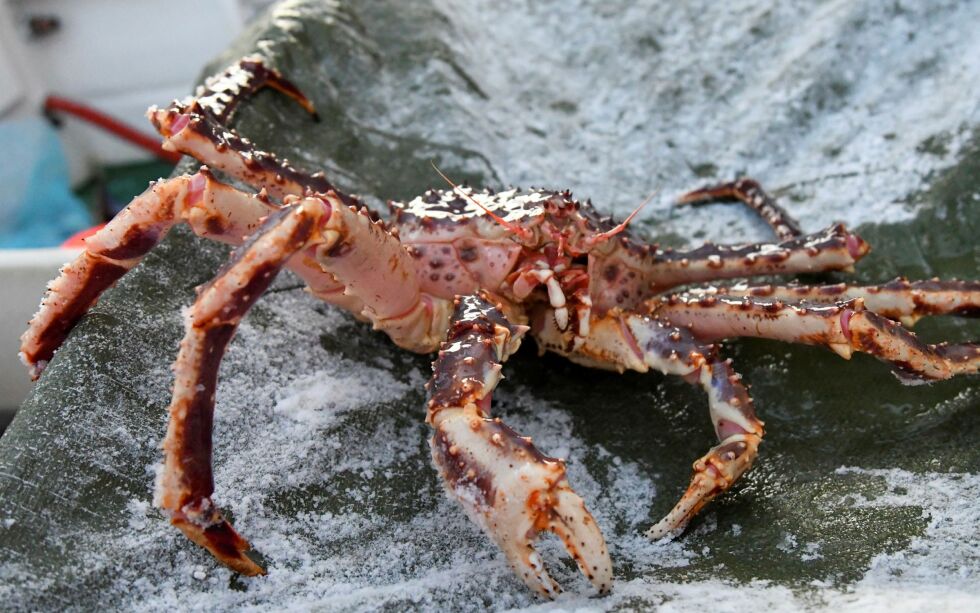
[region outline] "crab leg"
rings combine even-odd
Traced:
[[[105,290],[140,262],[144,255],[159,243],[176,223],[186,222],[197,235],[230,244],[238,244],[258,227],[265,216],[279,208],[262,195],[245,194],[214,179],[206,166],[197,173],[156,182],[97,233],[85,240],[85,250],[74,261],[63,268],[58,278],[51,283],[38,311],[21,338],[21,359],[28,366],[31,377],[37,379],[71,330]],[[344,303],[343,287],[330,275],[323,272],[319,265],[301,259],[289,263],[289,267],[306,281],[314,295],[357,311],[362,307],[348,296]]]
[[[817,233],[776,243],[762,243],[739,245],[717,245],[709,243],[693,249],[664,249],[624,237],[604,254],[589,254],[589,296],[599,312],[614,307],[630,310],[637,309],[643,300],[678,286],[727,278],[840,270],[850,270],[855,262],[871,250],[865,241],[839,224]]]
[[[905,384],[918,384],[949,378],[956,375],[976,373],[980,367],[980,346],[972,343],[927,345],[900,324],[865,308],[862,297],[837,305],[811,305],[755,296],[697,295],[682,294],[649,302],[650,313],[677,326],[687,327],[699,338],[706,341],[743,336],[766,338],[806,344],[823,344],[848,360],[854,350],[868,353],[890,364],[898,378]]]
[[[208,549],[220,561],[236,571],[248,575],[262,574],[264,570],[244,554],[251,547],[227,522],[211,500],[214,487],[211,460],[214,399],[220,360],[242,317],[268,286],[289,258],[318,236],[320,218],[330,213],[319,200],[310,199],[272,214],[257,234],[234,253],[231,260],[212,282],[203,287],[195,303],[185,314],[185,335],[174,367],[175,381],[167,434],[162,446],[165,454],[164,465],[158,476],[154,503],[169,515],[172,523],[194,542]]]
[[[180,102],[175,102],[166,108],[151,107],[147,112],[148,118],[164,139],[163,148],[189,155],[212,167],[227,173],[257,188],[265,188],[274,198],[281,199],[288,195],[302,195],[309,190],[315,193],[340,192],[321,172],[310,174],[296,168],[272,154],[258,150],[253,143],[225,125],[241,102],[266,85],[286,94],[316,117],[312,103],[292,84],[276,72],[264,66],[259,57],[249,57],[230,67],[221,75],[208,81],[196,97]],[[357,204],[356,198],[340,195],[347,204]]]
[[[897,278],[885,284],[874,286],[855,286],[842,283],[833,285],[814,286],[800,285],[773,285],[751,286],[744,284],[728,287],[715,287],[687,290],[686,294],[694,296],[707,295],[737,297],[746,296],[772,300],[832,304],[862,299],[867,309],[885,317],[900,321],[909,328],[922,316],[948,314],[970,317],[980,316],[980,281],[942,280],[910,281],[904,278]]]
[[[491,393],[500,379],[501,363],[517,349],[526,327],[510,324],[499,310],[478,296],[457,297],[449,334],[433,366],[434,374],[427,387],[430,392],[427,421],[435,431],[431,440],[432,455],[450,496],[458,500],[470,517],[497,543],[516,572],[531,589],[550,599],[560,591],[560,586],[550,577],[533,545],[538,534],[548,530],[559,536],[585,576],[601,592],[607,592],[612,586],[612,567],[603,536],[581,498],[568,485],[563,461],[540,454],[528,438],[523,438],[496,418],[489,418]]]
[[[775,274],[791,274],[832,270],[849,270],[857,260],[864,256],[870,249],[866,242],[840,223],[817,233],[787,240],[775,244],[719,245],[708,243],[691,250],[666,250],[658,254],[648,266],[647,275],[653,282],[657,291],[680,285],[727,278]]]
[[[195,100],[196,108],[209,115],[219,123],[226,123],[234,113],[241,102],[265,87],[269,87],[278,91],[289,97],[306,110],[315,120],[319,119],[312,103],[294,84],[282,77],[280,73],[265,66],[261,57],[256,55],[243,57],[235,64],[229,67],[222,73],[208,78],[204,86],[199,88]]]
[[[532,328],[541,348],[567,356],[572,361],[595,367],[646,372],[651,369],[683,377],[690,382],[700,384],[707,393],[711,418],[719,443],[694,463],[691,485],[674,508],[646,533],[653,539],[679,534],[699,511],[714,498],[728,489],[753,464],[764,432],[763,423],[756,417],[752,401],[730,361],[720,359],[714,346],[700,342],[686,329],[677,328],[656,319],[631,312],[611,311],[601,317],[593,317],[588,336],[576,338],[572,331],[559,331],[546,309],[536,314]]]
[[[209,550],[216,558],[238,572],[253,575],[264,571],[244,554],[250,546],[222,517],[212,502],[211,433],[219,361],[243,317],[287,262],[302,261],[304,266],[317,267],[341,284],[344,294],[363,306],[359,315],[387,333],[398,344],[421,351],[434,349],[447,325],[450,302],[422,295],[407,255],[396,237],[362,211],[347,206],[336,193],[320,196],[286,200],[288,205],[269,216],[257,232],[232,254],[231,260],[208,285],[202,287],[195,303],[185,314],[185,335],[174,367],[175,381],[167,435],[163,443],[164,465],[158,476],[155,502],[190,539]]]
[[[678,200],[678,204],[687,204],[698,205],[721,200],[737,200],[742,202],[759,214],[765,222],[769,225],[780,240],[788,240],[802,236],[803,232],[797,221],[786,212],[773,198],[762,189],[758,182],[749,178],[743,178],[732,182],[713,185],[689,192]]]
[[[39,376],[68,333],[104,291],[138,263],[142,257],[160,242],[175,223],[185,219],[199,234],[227,242],[236,242],[256,228],[258,221],[275,207],[254,198],[250,198],[214,181],[205,167],[196,175],[186,175],[154,183],[102,229],[85,240],[85,250],[76,259],[61,270],[59,277],[50,284],[38,312],[30,322],[28,330],[21,337],[21,359],[28,366],[33,379]]]

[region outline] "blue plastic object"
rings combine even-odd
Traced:
[[[92,225],[93,221],[83,202],[71,192],[67,162],[59,139],[54,129],[42,118],[0,121],[0,151],[4,152],[0,164],[0,248],[55,247],[73,234]]]

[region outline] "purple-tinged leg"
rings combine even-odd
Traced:
[[[636,310],[645,299],[664,293],[674,287],[731,278],[802,273],[852,269],[855,262],[870,251],[868,244],[839,223],[817,233],[776,243],[761,243],[738,245],[717,245],[708,243],[696,248],[679,250],[644,244],[628,237],[621,238],[619,244],[602,252],[590,254],[589,271],[589,295],[598,314],[614,308]]]
[[[765,338],[805,344],[825,345],[848,360],[854,350],[870,354],[891,365],[896,376],[905,384],[919,384],[945,379],[961,374],[975,374],[980,366],[980,347],[972,343],[935,345],[924,343],[899,323],[866,309],[861,298],[837,305],[817,305],[787,302],[777,299],[754,296],[696,295],[681,294],[649,302],[649,313],[676,326],[688,328],[697,337],[707,342],[743,336]]]
[[[432,456],[450,496],[457,499],[469,516],[497,543],[518,575],[532,589],[544,597],[553,598],[561,588],[550,576],[533,544],[537,536],[547,530],[559,536],[585,576],[603,594],[612,587],[612,566],[601,531],[579,496],[570,488],[562,460],[547,457],[497,418],[489,418],[491,394],[501,376],[501,363],[517,349],[526,327],[509,323],[502,313],[483,298],[470,296],[457,298],[449,334],[433,366],[434,374],[427,387],[430,393],[427,422],[435,429],[431,442]]]
[[[719,184],[692,191],[683,196],[678,200],[678,204],[687,204],[698,205],[716,201],[736,200],[742,202],[760,215],[765,222],[769,225],[780,240],[788,240],[802,236],[803,232],[797,221],[793,218],[768,194],[761,187],[757,181],[749,178],[742,178],[732,182]]]
[[[265,66],[260,56],[249,56],[243,58],[220,74],[208,78],[203,86],[199,88],[189,106],[195,111],[208,115],[217,122],[223,124],[227,123],[243,101],[265,87],[270,87],[289,97],[306,110],[314,119],[318,120],[313,104],[293,83],[286,79],[278,72]]]
[[[708,243],[692,250],[664,250],[654,259],[647,274],[654,282],[656,290],[661,291],[674,286],[728,278],[781,274],[793,274],[834,270],[851,270],[854,263],[870,251],[868,244],[840,223],[820,232],[780,242],[739,245],[717,245]]]
[[[209,80],[196,96],[181,102],[175,102],[166,108],[151,107],[147,112],[147,116],[158,132],[164,137],[163,148],[192,156],[207,165],[227,173],[258,189],[264,189],[275,198],[282,199],[289,195],[300,196],[308,192],[323,194],[334,191],[348,204],[361,205],[356,198],[344,195],[320,172],[310,173],[300,170],[270,153],[257,149],[253,143],[226,124],[242,101],[263,87],[271,87],[287,95],[315,116],[312,103],[291,83],[276,72],[264,66],[260,58],[249,57],[230,67],[222,74]]]
[[[127,272],[137,265],[146,254],[161,241],[176,223],[187,223],[197,235],[229,244],[240,244],[245,237],[253,233],[267,215],[279,208],[262,196],[246,194],[214,179],[205,166],[198,173],[155,182],[101,230],[85,240],[85,249],[75,260],[64,267],[57,278],[50,284],[38,310],[21,339],[20,355],[34,380],[39,376],[70,331],[98,299],[101,294]],[[317,264],[298,260],[289,264],[310,286],[314,294],[326,298],[335,295],[344,307],[338,283]]]
[[[932,315],[955,315],[969,317],[980,317],[980,281],[941,280],[911,281],[904,278],[898,278],[884,284],[871,286],[855,286],[842,283],[838,284],[817,286],[801,285],[768,285],[752,286],[741,284],[729,287],[715,287],[687,290],[685,294],[695,296],[707,295],[737,297],[747,296],[761,299],[820,304],[833,304],[862,299],[867,309],[885,317],[899,321],[910,328],[921,317]]]
[[[318,199],[308,199],[270,215],[262,227],[233,254],[229,262],[210,283],[201,288],[197,299],[185,316],[185,335],[174,367],[175,379],[167,435],[163,442],[164,464],[158,476],[154,501],[191,540],[210,551],[218,560],[238,572],[248,575],[262,574],[264,570],[244,554],[251,547],[223,517],[210,498],[214,490],[212,464],[212,431],[215,394],[220,361],[242,318],[269,285],[291,256],[319,238],[318,228],[324,218],[330,216],[329,207]]]
[[[118,215],[97,233],[85,240],[85,250],[72,262],[63,267],[58,277],[50,283],[38,311],[29,323],[29,328],[21,337],[21,359],[28,366],[32,379],[38,377],[72,328],[98,299],[103,292],[137,264],[147,252],[159,243],[174,224],[186,217],[197,207],[204,207],[204,195],[212,179],[205,169],[194,175],[186,175],[152,184],[144,193],[138,196]],[[200,218],[202,225],[215,228],[220,225],[223,234],[228,225],[219,211],[204,211]],[[250,220],[256,222],[266,214],[267,210]],[[241,214],[247,218],[248,210]]]
[[[710,413],[719,443],[694,463],[691,484],[673,509],[646,533],[653,539],[679,534],[699,511],[714,498],[728,489],[754,463],[764,431],[764,423],[756,417],[752,401],[730,361],[721,359],[715,347],[697,340],[688,330],[675,327],[656,319],[636,313],[613,311],[592,320],[588,336],[576,338],[572,331],[561,332],[555,325],[546,309],[535,314],[532,329],[541,348],[564,355],[574,362],[601,368],[646,372],[651,369],[685,378],[689,382],[700,384],[707,393]]]

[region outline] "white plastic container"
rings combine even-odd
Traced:
[[[2,296],[3,315],[0,319],[0,412],[14,412],[26,396],[32,384],[25,368],[18,358],[19,338],[26,328],[27,322],[37,309],[48,282],[55,278],[61,266],[75,258],[81,251],[77,249],[52,248],[48,249],[22,249],[0,250],[0,285]]]

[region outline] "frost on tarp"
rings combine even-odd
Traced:
[[[657,187],[661,193],[642,219],[644,229],[673,241],[764,237],[763,227],[736,206],[672,210],[668,201],[682,190],[744,170],[776,188],[808,229],[839,219],[857,225],[876,248],[857,273],[866,282],[902,274],[976,277],[980,262],[978,107],[978,3],[933,3],[927,8],[869,1],[822,3],[603,3],[595,9],[558,1],[504,9],[496,3],[361,3],[354,10],[310,3],[283,4],[206,72],[243,53],[260,50],[312,95],[325,120],[318,125],[274,93],[263,93],[241,113],[241,132],[303,166],[324,168],[339,184],[375,200],[410,197],[437,183],[429,159],[459,181],[568,187],[623,216]],[[178,230],[100,302],[59,353],[0,445],[0,603],[11,609],[400,609],[409,607],[475,610],[541,606],[513,576],[501,555],[445,496],[428,459],[422,389],[430,359],[406,354],[348,316],[310,300],[286,274],[245,320],[222,367],[215,427],[216,499],[265,559],[268,577],[235,577],[170,526],[149,504],[181,325],[179,313],[227,253]],[[713,440],[702,393],[674,379],[588,371],[526,349],[508,363],[495,410],[549,454],[568,458],[571,479],[607,535],[619,583],[611,597],[598,601],[554,540],[543,546],[545,560],[568,590],[559,607],[625,608],[656,604],[666,610],[975,607],[980,599],[976,504],[980,486],[980,398],[974,379],[914,388],[900,387],[884,367],[862,355],[848,363],[823,350],[750,340],[726,348],[749,382],[768,431],[757,468],[675,543],[649,543],[640,533],[670,508],[687,483],[691,463]],[[929,338],[976,337],[976,325],[926,321],[920,325]]]

